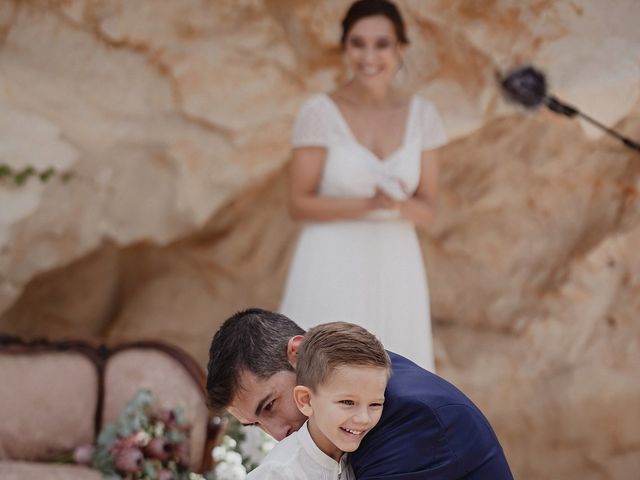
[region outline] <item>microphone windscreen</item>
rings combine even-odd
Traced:
[[[503,90],[506,94],[507,98],[528,108],[535,108],[541,105],[546,97],[547,91],[546,79],[543,73],[536,69],[530,66],[526,66],[514,70],[507,74],[500,82]]]

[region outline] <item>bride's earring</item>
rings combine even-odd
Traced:
[[[400,86],[405,85],[408,81],[408,70],[405,63],[403,55],[400,55],[399,58],[397,70],[393,80],[395,85]]]
[[[347,82],[351,81],[354,77],[354,73],[349,63],[343,55],[343,69],[345,77],[345,81]]]

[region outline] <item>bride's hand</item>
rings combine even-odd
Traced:
[[[399,202],[391,197],[378,187],[376,187],[375,193],[373,197],[371,197],[371,209],[375,210],[380,209],[397,209],[399,206]]]

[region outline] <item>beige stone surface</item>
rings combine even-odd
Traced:
[[[75,337],[108,342],[144,338],[171,340],[205,362],[209,338],[221,320],[238,309],[253,305],[277,309],[298,227],[285,213],[285,174],[289,133],[296,110],[307,94],[331,89],[344,78],[337,42],[339,20],[349,0],[138,0],[5,0],[0,3],[0,163],[54,168],[73,174],[69,181],[30,182],[22,187],[0,182],[0,330],[27,336]],[[640,204],[638,199],[640,156],[584,123],[543,112],[524,112],[502,100],[495,77],[515,66],[531,62],[545,70],[553,92],[595,118],[640,140],[640,4],[635,0],[433,0],[399,0],[411,33],[406,72],[398,79],[438,105],[452,141],[441,152],[441,191],[436,222],[421,235],[429,277],[438,368],[481,406],[497,429],[517,479],[572,479],[601,480],[633,478],[640,469],[640,323]]]

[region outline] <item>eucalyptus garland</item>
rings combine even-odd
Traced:
[[[0,163],[0,181],[5,182],[11,182],[18,186],[24,186],[30,178],[36,178],[41,182],[45,183],[55,176],[59,176],[62,181],[68,181],[71,177],[71,173],[67,172],[60,172],[51,167],[43,170],[39,170],[32,166],[28,166],[18,170],[14,169],[10,166],[4,163]]]

